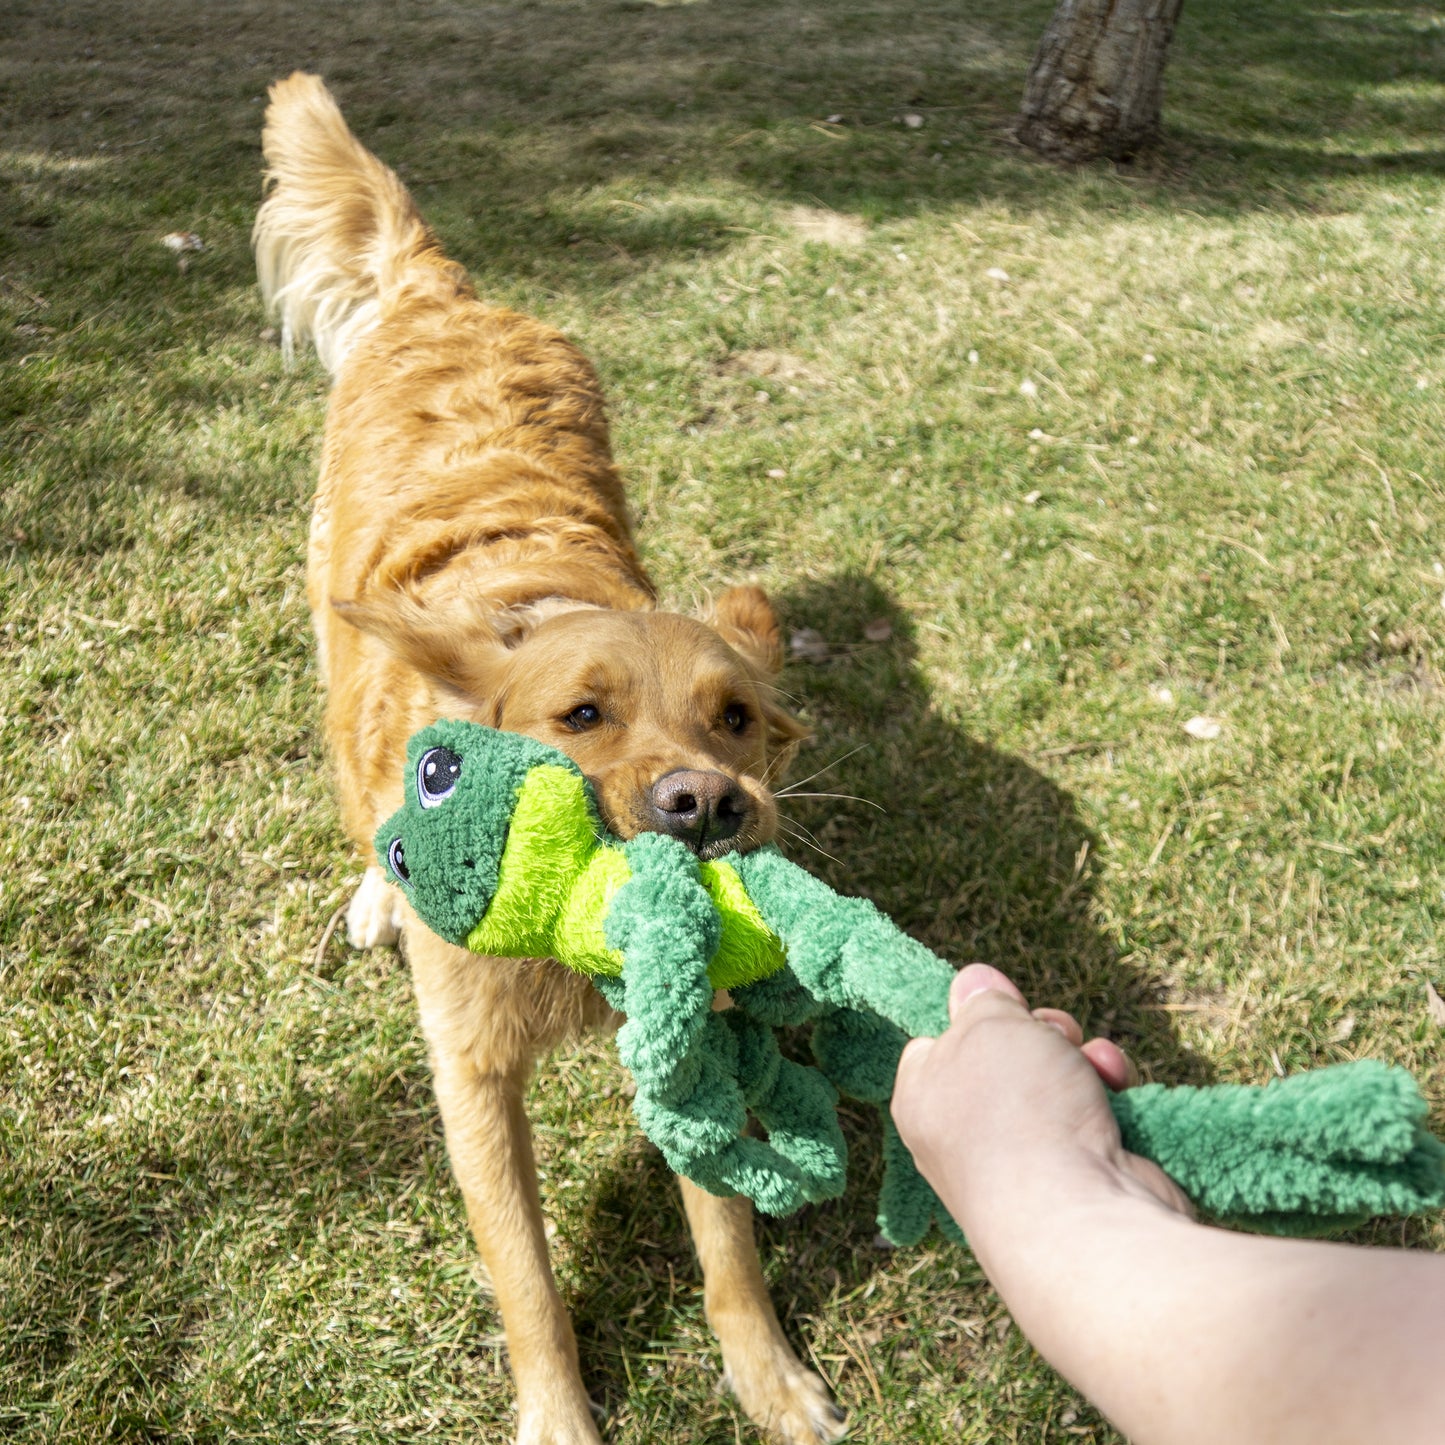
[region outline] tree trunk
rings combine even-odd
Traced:
[[[1103,157],[1125,160],[1155,140],[1159,132],[1163,70],[1183,0],[1061,0],[1042,38],[1028,76],[1016,132],[1019,141],[1049,158],[1074,161]]]

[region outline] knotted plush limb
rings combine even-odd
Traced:
[[[825,1011],[815,1024],[812,1036],[812,1049],[820,1068],[844,1095],[882,1105],[891,1097],[898,1062],[908,1036],[894,1024],[874,1013],[834,1007]]]
[[[461,723],[441,723],[420,733],[409,746],[406,802],[377,835],[378,853],[421,917],[440,935],[491,955],[549,956],[587,975],[627,1019],[618,1049],[637,1082],[636,1117],[675,1170],[715,1193],[745,1193],[767,1212],[782,1214],[842,1191],[845,1155],[832,1084],[883,1111],[885,1173],[879,1226],[898,1243],[921,1237],[933,1220],[951,1227],[897,1135],[885,1110],[905,1037],[940,1034],[947,1026],[952,967],[900,931],[866,899],[842,897],[770,848],[701,865],[677,840],[649,834],[621,845],[602,830],[587,783],[570,759],[527,739]],[[1358,1063],[1259,1088],[1134,1089],[1112,1100],[1127,1147],[1159,1162],[1208,1215],[1290,1234],[1322,1231],[1382,1212],[1417,1213],[1445,1206],[1445,1147],[1427,1131],[1425,1105],[1408,1073]],[[812,1020],[818,1071],[783,1059],[769,1029]],[[716,987],[730,989],[738,1010],[721,1016],[710,1007]],[[744,1133],[749,1109],[770,1134],[766,1141]]]
[[[639,1121],[675,1170],[713,1193],[747,1195],[766,1212],[788,1215],[804,1203],[841,1194],[846,1179],[846,1148],[836,1114],[836,1093],[819,1073],[782,1058],[772,1033],[759,1022],[712,1012],[713,989],[707,971],[721,935],[716,912],[687,849],[662,835],[644,834],[623,848],[632,874],[612,900],[605,923],[607,945],[624,957],[620,991],[612,984],[608,999],[629,1016],[618,1035],[619,1053],[638,1085],[634,1108]],[[770,1135],[766,1141],[744,1134],[749,1108]]]
[[[815,1201],[840,1196],[846,1185],[847,1148],[837,1116],[838,1093],[818,1071],[781,1056],[773,1031],[738,1008],[712,1016],[737,1040],[738,1074],[750,1112],[767,1132],[770,1145],[799,1169],[808,1201]]]
[[[841,896],[770,846],[736,859],[733,865],[763,917],[783,942],[790,968],[804,988],[816,998],[844,1008],[867,1008],[889,1020],[911,1036],[938,1036],[948,1027],[947,996],[955,969],[923,945],[902,932],[867,899]]]
[[[935,1224],[946,1239],[958,1244],[965,1243],[963,1233],[927,1181],[918,1171],[910,1153],[901,1138],[886,1106],[881,1106],[884,1175],[877,1210],[879,1232],[892,1244],[902,1247],[920,1242]]]
[[[1276,1234],[1327,1233],[1352,1227],[1375,1215],[1419,1213],[1445,1204],[1445,1145],[1428,1130],[1428,1109],[1410,1073],[1375,1060],[1364,1060],[1292,1076],[1263,1086],[1218,1085],[1205,1088],[1145,1085],[1110,1097],[1126,1149],[1152,1159],[1177,1181],[1204,1214],[1239,1226]]]
[[[803,987],[789,966],[785,965],[776,972],[744,987],[731,990],[733,1000],[749,1014],[772,1027],[795,1026],[816,1018],[830,1007],[816,998]]]

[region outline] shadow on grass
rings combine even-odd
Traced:
[[[15,7],[16,83],[0,106],[7,142],[0,150],[0,300],[15,326],[0,325],[0,358],[17,366],[0,419],[15,426],[14,456],[34,477],[0,508],[0,549],[92,553],[126,537],[124,516],[138,493],[177,491],[226,512],[251,504],[256,488],[225,483],[106,416],[108,347],[159,357],[154,406],[211,409],[261,386],[254,376],[174,375],[177,349],[249,327],[236,300],[252,286],[246,237],[259,190],[261,101],[267,83],[298,65],[320,69],[335,85],[357,134],[408,179],[451,250],[503,294],[573,290],[607,306],[619,284],[663,263],[727,250],[743,236],[786,222],[757,203],[783,201],[879,221],[965,204],[996,201],[1067,225],[1144,208],[1224,213],[1328,207],[1331,181],[1443,171],[1445,35],[1427,13],[1369,0],[1342,12],[1295,0],[1187,9],[1169,75],[1166,146],[1137,168],[1064,170],[1035,161],[1006,140],[1026,68],[1052,0],[962,11],[949,0],[836,7],[819,1],[711,0],[676,7],[612,0],[469,9],[229,1],[201,13],[148,0],[123,7],[76,0]],[[209,250],[184,277],[154,243],[166,230],[202,229]]]
[[[818,667],[794,667],[785,680],[813,723],[818,738],[794,772],[827,769],[796,790],[862,797],[877,807],[824,797],[783,805],[831,857],[803,848],[798,857],[843,892],[863,892],[930,947],[957,963],[981,959],[1003,968],[1036,1000],[1075,1011],[1094,1031],[1106,1031],[1147,1061],[1168,1067],[1171,1083],[1201,1081],[1157,1005],[1163,986],[1125,961],[1094,920],[1092,894],[1101,845],[1080,818],[1073,797],[1028,761],[990,747],[935,710],[928,685],[917,665],[913,621],[876,581],[856,573],[796,587],[779,600],[790,626],[815,628],[826,637],[861,637],[868,622],[885,621],[892,633],[886,642],[861,645]]]
[[[471,219],[452,242],[471,265],[552,276],[568,274],[563,248],[602,272],[729,245],[740,218],[716,200],[600,211],[578,193],[621,180],[675,188],[733,186],[754,194],[884,220],[961,203],[998,201],[1029,211],[1082,204],[1087,209],[1142,205],[1222,212],[1313,207],[1316,183],[1383,170],[1438,173],[1445,108],[1429,88],[1445,79],[1445,35],[1426,16],[1377,0],[1342,11],[1292,0],[1186,11],[1171,63],[1164,147],[1136,167],[1070,170],[1039,162],[1008,140],[1028,63],[1053,5],[960,9],[952,3],[837,5],[730,0],[664,7],[625,0],[615,4],[540,6],[533,27],[514,15],[460,34],[451,55],[420,73],[404,65],[382,76],[362,58],[332,48],[315,59],[337,81],[358,130],[385,152],[395,130],[399,164],[423,194]],[[468,42],[487,48],[480,64]],[[923,124],[904,128],[905,112]]]
[[[197,1100],[164,1135],[140,1125],[117,1148],[128,1156],[123,1170],[100,1156],[109,1143],[79,1143],[31,1167],[17,1160],[0,1176],[0,1216],[37,1222],[37,1231],[20,1239],[14,1289],[0,1291],[0,1378],[28,1379],[22,1410],[0,1392],[0,1437],[51,1439],[44,1421],[89,1412],[108,1421],[106,1439],[152,1441],[180,1430],[188,1438],[231,1439],[223,1406],[197,1437],[195,1361],[205,1366],[213,1314],[224,1315],[238,1277],[280,1269],[289,1252],[314,1250],[318,1233],[365,1212],[377,1196],[399,1200],[448,1166],[425,1068],[404,1073],[388,1067],[387,1073],[359,1071],[342,1090],[291,1078],[278,1094],[247,1105],[212,1096]],[[318,1408],[336,1408],[327,1381],[306,1384]]]
[[[1092,893],[1100,844],[1079,817],[1073,798],[1030,763],[987,746],[936,713],[917,664],[912,622],[880,585],[865,576],[848,574],[797,587],[778,600],[790,627],[812,627],[831,637],[861,637],[865,623],[885,619],[892,630],[888,642],[859,648],[818,667],[794,667],[783,681],[816,727],[817,739],[793,771],[800,778],[827,769],[799,789],[873,799],[887,811],[835,798],[784,801],[784,809],[831,857],[808,846],[788,845],[793,856],[842,892],[865,894],[938,953],[958,964],[980,958],[1005,968],[1034,1000],[1075,1011],[1091,1032],[1106,1032],[1146,1065],[1146,1073],[1173,1084],[1213,1083],[1210,1065],[1183,1047],[1161,1002],[1164,986],[1121,956],[1093,919]],[[578,1245],[584,1257],[573,1301],[585,1368],[602,1395],[626,1394],[621,1358],[671,1334],[672,1292],[697,1280],[672,1177],[653,1150],[628,1154],[599,1180]],[[823,1312],[831,1296],[864,1287],[888,1257],[872,1247],[882,1162],[875,1114],[861,1105],[844,1105],[843,1119],[850,1150],[850,1184],[846,1196],[786,1220],[759,1219],[760,1242],[775,1265],[774,1300],[785,1323]]]
[[[93,152],[96,126],[123,126],[140,134],[122,148],[107,140],[105,173],[81,172],[68,189],[94,195],[128,185],[203,209],[226,208],[256,189],[261,91],[294,66],[317,68],[335,84],[355,130],[426,197],[442,197],[473,222],[450,240],[467,261],[508,269],[588,270],[729,244],[728,205],[703,198],[668,213],[579,214],[575,192],[619,179],[714,185],[721,181],[881,219],[949,203],[997,199],[1033,209],[1079,193],[1078,172],[1034,163],[1006,141],[1029,59],[1053,4],[960,8],[946,0],[839,7],[818,1],[712,0],[673,7],[619,0],[445,11],[334,4],[263,6],[235,0],[200,15],[151,2],[122,8],[75,2],[30,12],[17,50],[46,77],[46,104],[25,114],[14,144]],[[1159,205],[1287,206],[1290,183],[1333,176],[1350,149],[1341,136],[1368,130],[1394,142],[1389,167],[1438,171],[1442,103],[1429,89],[1445,79],[1445,34],[1427,13],[1371,0],[1342,11],[1299,0],[1187,8],[1172,59],[1165,150],[1146,170],[1160,186],[1143,193]],[[44,221],[45,245],[64,244],[64,208],[18,195],[16,226]],[[924,122],[915,130],[900,124],[905,111]]]

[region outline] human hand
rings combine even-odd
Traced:
[[[1103,1085],[1118,1090],[1136,1081],[1132,1065],[1118,1047],[1101,1038],[1085,1042],[1075,1019],[1053,1008],[1030,1012],[1018,988],[999,970],[977,963],[959,971],[950,992],[950,1028],[941,1038],[910,1041],[901,1058],[891,1105],[893,1117],[921,1172],[930,1180],[984,1261],[996,1225],[1029,1218],[1040,1199],[1082,1198],[1098,1184],[1147,1198],[1188,1217],[1188,1200],[1157,1166],[1125,1151]]]

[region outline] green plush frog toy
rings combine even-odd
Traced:
[[[877,1222],[894,1244],[915,1243],[935,1221],[953,1239],[959,1231],[911,1161],[887,1114],[897,1060],[908,1037],[943,1033],[953,968],[895,926],[866,899],[841,896],[770,847],[702,863],[678,840],[650,832],[623,843],[605,832],[586,778],[566,755],[522,736],[447,720],[420,731],[409,743],[405,803],[376,834],[377,853],[420,917],[437,935],[485,956],[549,957],[586,975],[626,1019],[618,1034],[619,1055],[636,1080],[636,1118],[674,1170],[715,1194],[743,1194],[778,1216],[844,1192],[847,1148],[836,1115],[838,1092],[875,1104],[883,1115],[885,1170]],[[1445,1207],[1445,1146],[1428,1131],[1426,1105],[1409,1073],[1372,1060],[1302,1074],[1267,1086],[1137,1087],[1110,1097],[1127,1148],[1157,1161],[1208,1216],[1258,1230],[1298,1234],[1330,1233],[1378,1214],[1412,1214]],[[814,1068],[782,1056],[772,1029],[811,1022]],[[714,990],[728,989],[735,1007],[714,1011]],[[750,1114],[766,1135],[746,1130]]]

